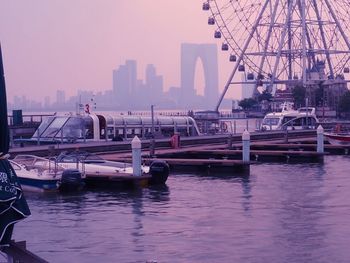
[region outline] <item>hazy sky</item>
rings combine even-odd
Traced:
[[[207,20],[209,13],[201,10],[202,0],[17,0],[0,0],[0,40],[2,45],[7,86],[8,100],[12,101],[13,96],[22,94],[35,99],[41,100],[46,96],[54,97],[57,89],[66,90],[68,96],[75,95],[77,90],[83,90],[104,91],[112,88],[112,70],[124,63],[126,59],[134,59],[138,61],[138,77],[143,79],[146,64],[154,64],[159,74],[164,75],[164,88],[171,86],[179,86],[180,80],[180,43],[217,43],[220,50],[221,42],[213,38],[214,28],[207,25]],[[232,65],[228,61],[228,54],[219,50],[219,66],[220,90],[228,78]],[[196,85],[203,86],[203,71],[201,67],[197,67]]]

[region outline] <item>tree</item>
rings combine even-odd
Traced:
[[[247,98],[249,99],[244,99],[239,102],[239,106],[243,108],[244,110],[248,110],[253,108],[253,107],[257,105],[257,101],[252,98]]]
[[[270,102],[272,99],[272,94],[266,90],[265,90],[258,96],[258,100],[259,102],[266,101]]]
[[[315,91],[315,95],[316,105],[319,106],[323,106],[325,102],[324,99],[324,87],[323,85],[319,85],[319,86]]]
[[[347,91],[347,92],[343,94],[340,98],[338,106],[339,112],[344,113],[349,113],[350,111],[350,91]]]
[[[298,108],[304,106],[306,93],[306,88],[301,85],[298,85],[293,88],[292,94],[294,101],[294,105]]]

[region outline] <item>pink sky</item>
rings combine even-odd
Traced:
[[[54,97],[56,90],[61,89],[66,91],[68,96],[75,95],[78,90],[106,91],[112,88],[112,70],[124,63],[126,59],[134,59],[138,61],[138,77],[143,78],[146,64],[154,64],[159,74],[164,75],[164,88],[171,86],[179,86],[180,80],[180,43],[217,43],[220,49],[221,42],[214,39],[213,34],[215,28],[207,25],[207,19],[209,14],[201,10],[202,0],[37,0],[0,0],[0,40],[2,44],[8,96],[10,102],[14,96],[23,94],[41,101],[46,96]],[[224,53],[219,50],[219,64],[220,90],[224,86],[233,65],[228,62],[228,53]],[[203,77],[202,68],[197,67],[196,85],[203,86]]]

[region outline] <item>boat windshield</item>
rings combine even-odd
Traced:
[[[63,137],[66,138],[75,138],[75,139],[79,138],[83,138],[84,122],[84,121],[82,118],[70,117],[62,129]]]
[[[38,133],[40,133],[39,135],[41,138],[43,133],[56,117],[52,116],[51,116],[47,118],[42,121],[42,122],[32,137],[35,138],[39,137],[38,136]]]
[[[278,125],[280,119],[278,118],[264,118],[262,124],[265,125],[269,126],[272,125]]]
[[[57,157],[57,161],[59,162],[70,163],[84,162],[87,163],[98,163],[105,162],[105,160],[98,156],[94,154],[91,154],[86,152],[82,152],[76,151],[78,152],[62,153]]]
[[[303,108],[299,108],[298,111],[301,113],[306,113],[307,112],[311,114],[312,113],[313,113],[314,108],[307,107],[309,108],[304,107]]]
[[[68,117],[56,117],[50,124],[44,132],[42,133],[41,137],[48,138],[52,138],[56,136],[68,119]]]
[[[85,129],[84,124],[84,120],[81,118],[65,116],[57,116],[50,120],[45,123],[46,127],[42,126],[42,129],[46,128],[45,129],[41,134],[42,139],[43,138],[55,138],[53,137],[62,138],[72,138],[76,139],[79,138],[83,138],[83,132]],[[39,130],[41,130],[40,128],[39,126]]]

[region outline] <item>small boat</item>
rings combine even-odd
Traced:
[[[82,174],[76,169],[66,169],[59,165],[53,160],[31,155],[18,155],[12,160],[10,160],[11,164],[15,171],[22,187],[25,190],[44,192],[53,191],[60,191],[62,192],[80,190],[84,185]]]
[[[316,114],[315,108],[311,107],[303,107],[296,110],[293,109],[293,105],[290,103],[285,103],[282,107],[282,112],[275,112],[266,114],[262,122],[260,129],[261,131],[272,130],[290,130],[311,129],[316,129],[318,121]]]
[[[136,176],[133,176],[133,168],[131,164],[123,162],[108,161],[103,159],[95,154],[82,151],[73,151],[71,152],[63,152],[57,157],[56,161],[58,164],[66,169],[78,169],[82,174],[87,184],[102,180],[113,181],[128,181],[132,178],[136,179]],[[158,160],[160,161],[154,161],[150,166],[142,165],[141,170],[142,174],[139,179],[147,178],[150,184],[164,184],[168,178],[169,172],[169,167],[164,161]],[[123,180],[123,178],[128,178],[128,180]]]
[[[324,136],[327,138],[328,142],[332,145],[350,145],[350,134],[348,131],[344,131],[341,126],[340,124],[337,124],[334,129],[333,132],[324,132]]]
[[[343,134],[329,133],[325,132],[324,135],[327,139],[330,144],[333,145],[350,145],[350,134]]]

